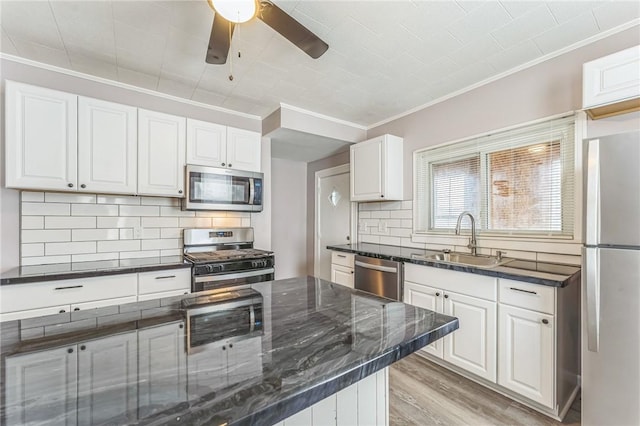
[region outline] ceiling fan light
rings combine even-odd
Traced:
[[[257,12],[257,0],[207,0],[217,14],[220,14],[224,19],[237,24],[247,22],[255,16]]]

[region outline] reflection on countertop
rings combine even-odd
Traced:
[[[203,304],[194,303],[198,297],[214,294],[207,292],[97,309],[1,323],[1,347],[4,370],[3,391],[7,399],[3,409],[8,424],[31,422],[43,424],[103,422],[153,424],[273,424],[352,384],[457,329],[458,319],[416,307],[370,295],[312,277],[304,277],[256,284],[251,286],[256,293],[249,295],[254,311],[253,327],[242,309],[221,309],[217,320],[229,320],[234,326],[226,326],[226,333],[196,333],[209,339],[203,350],[190,353],[186,329],[189,310],[194,314]],[[205,321],[190,322],[190,326],[201,327],[216,326],[215,317],[201,318]],[[262,323],[256,328],[256,310],[261,310]]]

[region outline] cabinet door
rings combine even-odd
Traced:
[[[553,316],[536,312],[503,305],[499,306],[499,325],[498,358],[499,362],[498,383],[503,386],[552,409],[554,405],[553,391],[554,373],[554,321]]]
[[[583,71],[583,107],[586,108],[640,97],[640,46],[635,46],[584,64]]]
[[[226,343],[210,344],[203,350],[197,353],[187,354],[187,389],[189,397],[201,396],[227,386],[227,350]]]
[[[438,289],[405,281],[404,286],[404,302],[416,306],[434,311],[442,314],[444,310],[444,304],[443,291]],[[429,353],[440,358],[443,358],[443,339],[440,339],[422,349],[424,352]]]
[[[7,81],[6,86],[6,163],[6,186],[12,188],[62,190],[75,190],[77,179],[77,96],[63,92]]]
[[[227,154],[227,127],[222,125],[200,121],[199,120],[187,119],[186,162],[188,164],[216,167],[225,167]]]
[[[184,323],[180,322],[144,329],[140,329],[138,333],[139,357],[139,399],[138,403],[139,409],[139,417],[143,418],[155,412],[164,410],[186,400],[186,364]]]
[[[339,265],[331,264],[331,281],[348,287],[350,288],[354,288],[354,269]]]
[[[183,197],[184,189],[185,137],[186,118],[140,109],[138,113],[138,193],[142,195],[159,195],[173,197]]]
[[[78,180],[79,190],[93,192],[135,194],[137,190],[137,108],[90,98],[80,97],[78,103]]]
[[[87,425],[110,423],[128,424],[137,419],[137,332],[130,332],[84,343],[78,344],[78,424]]]
[[[378,138],[373,140],[360,143],[351,146],[351,201],[361,201],[381,199],[383,192],[382,158],[383,152],[383,138]]]
[[[453,364],[492,382],[496,382],[496,309],[497,303],[448,292],[445,294],[444,313],[459,318],[459,329],[444,338],[444,359]]]
[[[258,336],[247,339],[231,343],[228,346],[229,353],[228,355],[227,376],[229,385],[252,379],[256,379],[256,383],[260,382],[260,378],[262,375],[262,338]]]
[[[31,424],[43,424],[48,423],[55,419],[55,424],[76,425],[77,377],[77,357],[76,344],[67,347],[7,357],[5,365],[6,373],[4,386],[6,405],[4,409],[7,426]]]
[[[261,137],[260,133],[229,127],[227,129],[227,167],[234,169],[241,170],[259,172],[261,171]]]

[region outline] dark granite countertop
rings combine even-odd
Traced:
[[[580,282],[580,268],[575,266],[557,264],[515,259],[504,265],[487,269],[478,267],[440,262],[432,260],[424,259],[424,256],[439,253],[438,251],[396,246],[366,243],[358,243],[332,246],[327,246],[327,249],[344,252],[353,253],[359,255],[427,266],[501,278],[511,279],[536,284],[557,287],[565,287],[571,284]]]
[[[228,336],[242,335],[241,328],[225,326],[226,334],[205,345],[202,353],[187,353],[185,302],[209,292],[30,319],[0,323],[3,407],[1,411],[5,418],[17,415],[26,407],[35,422],[41,424],[78,423],[87,415],[87,404],[104,404],[98,408],[91,405],[103,423],[114,424],[271,425],[384,368],[458,328],[458,319],[310,277],[252,284],[263,304],[263,331],[242,336],[245,340],[234,341],[234,353],[219,351]],[[39,382],[34,386],[23,382],[19,370],[30,366],[28,379]],[[192,333],[201,336],[214,329],[206,325]],[[77,393],[64,395],[69,379]],[[138,370],[124,368],[127,358]],[[234,359],[221,363],[220,353]],[[143,397],[150,388],[154,397]],[[150,354],[156,357],[154,362],[148,360]],[[47,377],[38,381],[38,373]]]
[[[38,265],[17,267],[0,273],[0,285],[8,285],[68,279],[82,278],[121,274],[153,271],[158,270],[185,268],[190,268],[191,264],[185,261],[182,256],[168,256],[164,257],[155,257],[100,261],[52,264],[46,265]]]

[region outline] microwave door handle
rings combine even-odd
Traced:
[[[255,179],[253,178],[249,178],[249,205],[253,205],[254,204],[255,192]]]

